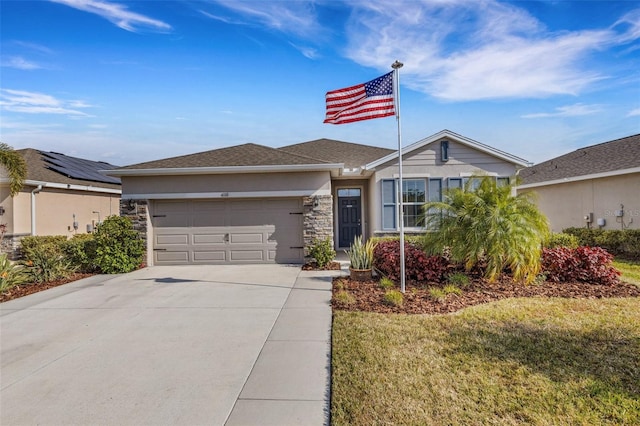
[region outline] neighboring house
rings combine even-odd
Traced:
[[[395,150],[324,139],[277,148],[247,144],[133,165],[109,171],[108,175],[121,177],[123,188],[122,214],[132,216],[146,236],[150,264],[260,263],[264,262],[301,263],[315,239],[331,238],[336,248],[348,248],[355,235],[369,236],[398,233],[398,198],[396,192],[398,176],[398,154]],[[528,164],[525,160],[449,131],[445,130],[403,148],[404,218],[407,232],[423,231],[417,221],[422,203],[440,199],[445,188],[459,187],[476,173],[507,180]]]
[[[27,167],[27,174],[24,188],[14,197],[10,196],[8,175],[4,167],[0,166],[0,223],[6,224],[6,232],[3,242],[3,251],[13,251],[20,238],[30,235],[71,235],[90,232],[96,223],[110,215],[119,214],[119,205],[121,190],[120,179],[103,175],[98,171],[117,167],[111,164],[72,157],[57,153],[40,151],[33,149],[16,150],[24,157]]]
[[[521,172],[522,183],[518,188],[518,192],[534,190],[537,194],[539,208],[549,218],[553,231],[558,232],[569,227],[589,227],[607,229],[640,229],[640,134],[583,148],[536,165]]]

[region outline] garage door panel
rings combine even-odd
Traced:
[[[264,240],[264,234],[262,233],[248,232],[244,233],[240,232],[241,233],[230,233],[230,242],[233,244],[263,244]]]
[[[187,245],[189,241],[189,234],[170,234],[168,235],[156,235],[156,244],[163,245]]]
[[[183,263],[185,264],[189,262],[189,251],[154,251],[155,259],[154,259],[156,263],[164,263],[168,262],[175,263]]]
[[[227,260],[226,255],[226,250],[215,250],[213,251],[194,251],[193,254],[194,258],[194,262],[224,262]]]
[[[264,256],[264,252],[261,250],[230,250],[231,257],[230,261],[249,262],[261,262],[265,260]]]
[[[225,233],[215,232],[217,233],[205,234],[193,234],[193,245],[201,245],[216,244],[218,245],[226,243],[225,238],[227,234]]]
[[[210,263],[264,263],[268,262],[295,263],[303,263],[302,236],[302,199],[273,199],[261,200],[253,199],[231,200],[203,200],[157,201],[152,204],[155,260],[157,264]]]

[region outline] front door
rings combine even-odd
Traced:
[[[358,188],[343,188],[338,190],[338,243],[339,247],[349,247],[355,237],[362,234],[361,217],[361,190]]]

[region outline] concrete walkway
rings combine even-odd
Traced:
[[[329,423],[331,296],[331,277],[341,272],[313,272],[280,265],[250,265],[242,266],[155,267],[119,276],[97,276],[9,302],[0,305],[0,424],[107,424],[130,425],[156,424],[215,425],[321,425]]]

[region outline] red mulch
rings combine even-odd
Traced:
[[[302,270],[339,270],[341,269],[341,265],[339,262],[333,261],[329,263],[322,268],[319,268],[316,262],[312,261],[302,266]]]
[[[550,297],[596,299],[616,297],[640,297],[640,287],[630,284],[621,282],[614,285],[599,285],[574,282],[570,283],[558,283],[550,282],[526,285],[513,282],[508,276],[494,283],[490,283],[483,279],[475,279],[467,286],[463,287],[461,295],[449,294],[444,301],[436,301],[430,297],[428,290],[432,285],[421,285],[414,283],[407,284],[402,307],[390,306],[384,303],[383,298],[386,290],[380,288],[377,281],[360,282],[352,280],[348,277],[335,277],[333,288],[334,295],[342,287],[355,297],[356,302],[345,306],[334,299],[332,303],[333,308],[339,310],[387,313],[426,314],[440,314],[454,312],[470,306],[486,303],[507,298],[520,297]],[[341,285],[336,284],[341,281]]]
[[[69,277],[59,280],[43,283],[36,283],[24,284],[12,287],[0,294],[0,302],[4,302],[31,294],[69,283],[70,282],[89,277],[96,274],[88,273],[75,273]]]

